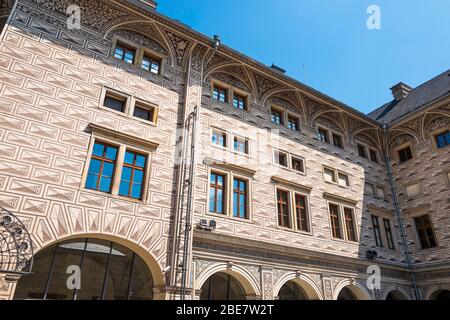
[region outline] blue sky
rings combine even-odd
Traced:
[[[267,65],[275,64],[287,70],[288,75],[330,96],[366,113],[391,100],[390,87],[400,81],[415,87],[450,68],[450,0],[442,0],[298,0],[158,0],[158,12],[178,20],[207,35],[219,34],[223,43]],[[381,8],[381,30],[369,30],[366,26],[368,6],[374,4]]]

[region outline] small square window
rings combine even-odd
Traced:
[[[141,67],[143,69],[152,72],[150,73],[158,74],[160,73],[161,61],[161,59],[148,55],[144,55],[142,60]]]
[[[436,135],[435,134],[436,144],[438,148],[442,148],[450,144],[450,131],[448,130],[445,131],[440,133]]]
[[[289,115],[288,118],[288,125],[289,129],[296,131],[299,131],[299,120],[298,118],[291,115]]]
[[[248,154],[248,141],[247,139],[238,137],[234,137],[234,151],[243,153]]]
[[[358,152],[359,156],[366,158],[367,158],[366,149],[364,145],[358,144],[357,143]]]
[[[421,246],[422,249],[427,249],[435,247],[437,247],[436,239],[435,238],[434,233],[429,216],[427,214],[425,215],[414,218],[414,221],[416,226],[416,230]]]
[[[136,104],[133,112],[133,116],[139,118],[149,121],[154,122],[154,115],[155,109],[152,107],[145,106],[141,104]]]
[[[377,186],[376,188],[377,192],[377,196],[379,199],[383,199],[383,201],[386,197],[385,196],[385,189],[383,187]]]
[[[376,162],[374,163],[378,163],[378,154],[377,156],[378,152],[376,150],[370,149],[369,148],[369,153],[371,161]]]
[[[334,170],[328,168],[324,168],[324,179],[327,183],[328,182],[336,183],[336,174]]]
[[[134,64],[135,57],[136,53],[136,49],[129,46],[123,43],[119,42],[117,42],[116,47],[114,53],[114,57],[125,62],[130,64]]]
[[[299,159],[299,158],[292,157],[292,169],[296,171],[298,171],[303,173],[304,171],[304,163],[303,159]]]
[[[212,144],[224,147],[227,147],[227,144],[226,133],[222,131],[217,130],[213,130],[212,135]]]
[[[366,193],[367,194],[371,196],[375,196],[375,192],[374,185],[370,183],[366,183],[365,185]]]
[[[336,147],[343,149],[343,147],[342,136],[341,136],[337,134],[333,133],[332,135],[333,141],[333,145]]]
[[[338,173],[338,183],[340,186],[344,186],[348,187],[349,185],[349,179],[348,175],[347,175],[343,173]]]
[[[286,167],[288,166],[287,159],[287,154],[283,152],[278,151],[274,151],[274,163],[279,165],[282,166]]]
[[[398,153],[399,158],[400,162],[401,163],[405,162],[411,159],[412,159],[412,152],[410,147],[408,146],[404,148],[399,150]]]
[[[324,143],[329,143],[329,135],[327,130],[319,127],[318,130],[318,137],[319,141],[326,142]]]
[[[116,96],[109,93],[107,93],[104,100],[103,106],[120,112],[124,112],[127,98]]]
[[[408,197],[414,197],[420,194],[420,189],[419,184],[415,183],[417,184],[413,184],[405,187],[406,191]]]
[[[222,102],[227,103],[228,101],[228,91],[227,89],[216,84],[214,84],[213,87],[213,96],[212,94],[213,99]]]
[[[276,124],[280,124],[280,125],[284,124],[283,117],[283,113],[282,111],[275,108],[271,108],[271,122]]]
[[[246,110],[247,108],[247,99],[245,96],[234,93],[233,98],[233,107],[242,110]]]

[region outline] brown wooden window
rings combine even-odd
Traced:
[[[329,207],[330,217],[331,221],[332,235],[335,239],[336,238],[342,239],[339,214],[339,208],[337,205],[329,203]]]
[[[133,115],[135,117],[143,119],[149,121],[153,122],[156,120],[154,119],[155,113],[155,108],[136,103],[134,108]]]
[[[126,151],[123,164],[122,173],[119,189],[119,195],[125,196],[137,199],[142,199],[142,192],[144,184],[146,161],[147,163],[147,157],[144,155],[130,151]]]
[[[366,149],[364,145],[358,144],[357,143],[357,147],[359,156],[366,158],[367,158]]]
[[[308,220],[307,205],[307,201],[306,196],[301,195],[296,193],[295,198],[296,220],[297,225],[297,229],[299,230],[308,232],[309,231]]]
[[[245,96],[234,93],[233,96],[233,107],[238,109],[245,110],[247,109],[247,99]]]
[[[228,90],[225,88],[214,84],[213,87],[213,94],[212,96],[214,100],[216,100],[227,103],[228,101]]]
[[[92,153],[89,167],[85,186],[86,188],[100,191],[110,193],[115,169],[117,153],[117,147],[113,146],[100,142],[95,142]]]
[[[234,137],[234,151],[243,153],[248,154],[248,140],[244,138],[236,137]]]
[[[224,203],[225,205],[225,176],[221,174],[217,173],[211,172],[210,177],[210,192],[209,207],[209,211],[212,212],[222,214],[225,212]]]
[[[347,238],[349,241],[357,241],[356,236],[355,224],[354,217],[354,213],[352,209],[344,207],[344,214],[345,222],[346,226]]]
[[[143,57],[141,64],[141,68],[155,74],[159,74],[160,73],[161,63],[161,59],[145,54]]]
[[[292,169],[296,171],[303,172],[304,172],[304,162],[303,160],[298,158],[292,157]]]
[[[291,225],[289,209],[289,192],[287,191],[277,189],[277,200],[278,218],[278,222],[279,226],[289,228],[291,228]]]
[[[275,164],[277,164],[281,166],[288,167],[287,156],[287,154],[283,152],[279,151],[274,151],[274,160]]]
[[[324,129],[319,127],[318,130],[318,137],[319,141],[326,142],[324,143],[329,143],[329,135],[328,131]]]
[[[212,143],[219,146],[226,147],[227,147],[227,144],[226,133],[218,130],[213,130],[212,135]]]
[[[383,221],[385,230],[386,238],[389,249],[390,249],[394,250],[395,248],[394,240],[391,227],[391,223],[389,219],[383,218]]]
[[[299,120],[298,118],[291,115],[288,115],[288,125],[289,129],[296,131],[299,131]]]
[[[336,147],[343,149],[343,147],[342,136],[334,133],[332,135],[333,141],[333,145]]]
[[[369,148],[369,153],[371,161],[376,162],[374,163],[378,163],[378,154],[376,150],[370,149]]]
[[[280,124],[280,125],[284,124],[283,113],[282,111],[275,108],[271,108],[271,122],[276,124]]]
[[[401,163],[409,160],[412,159],[412,152],[410,147],[409,146],[399,150],[398,153],[399,159]]]
[[[383,247],[383,243],[381,233],[379,222],[379,218],[376,216],[372,215],[371,217],[373,229],[374,233],[375,243],[377,247]]]
[[[134,64],[136,53],[136,49],[123,43],[119,42],[117,42],[116,47],[114,53],[114,57],[123,61],[130,64]]]
[[[247,185],[247,181],[238,178],[234,178],[233,185],[233,217],[241,218],[246,219],[248,218],[247,211],[247,198],[248,194]]]
[[[426,249],[435,247],[437,246],[434,235],[430,220],[428,215],[424,215],[414,218],[414,219],[419,240],[421,244],[422,249]]]
[[[117,96],[113,94],[109,93],[106,93],[104,101],[103,106],[120,112],[124,112],[127,99],[124,97]]]

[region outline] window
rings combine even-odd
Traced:
[[[233,93],[233,107],[238,109],[245,110],[247,109],[247,99],[245,96],[237,94],[238,93]]]
[[[329,136],[328,131],[324,129],[319,127],[318,130],[318,137],[319,141],[326,142],[324,143],[329,143]]]
[[[213,99],[216,100],[227,103],[228,101],[228,91],[227,89],[222,87],[215,84],[213,86]]]
[[[410,197],[414,197],[420,194],[420,189],[419,184],[415,183],[417,184],[413,184],[406,187],[406,192],[409,198]]]
[[[210,194],[209,211],[212,212],[222,214],[224,213],[225,193],[225,177],[224,175],[212,172],[210,175]]]
[[[357,143],[358,152],[359,156],[366,158],[367,158],[366,151],[366,149],[364,145],[358,144]]]
[[[307,208],[306,197],[302,195],[298,194],[295,194],[295,209],[297,229],[301,231],[309,232],[308,219]]]
[[[125,62],[130,64],[134,64],[135,57],[136,53],[136,49],[126,45],[120,42],[117,42],[116,47],[114,53],[114,57]]]
[[[160,72],[161,63],[161,59],[150,56],[151,55],[144,54],[141,64],[141,68],[155,74],[159,74]]]
[[[271,122],[276,124],[280,124],[280,125],[284,124],[283,117],[283,113],[282,111],[275,108],[271,108]]]
[[[324,179],[327,183],[328,182],[336,183],[336,175],[334,170],[328,168],[324,168]]]
[[[291,222],[289,216],[290,216],[289,209],[289,192],[287,191],[282,190],[278,189],[277,192],[277,200],[278,218],[278,222],[279,226],[289,228],[291,227]]]
[[[343,147],[342,136],[341,136],[337,134],[333,133],[332,135],[333,141],[333,145],[336,147],[343,149]]]
[[[117,147],[108,145],[97,141],[94,145],[89,166],[85,188],[91,189],[109,193],[111,192],[111,187],[113,176],[115,170],[117,151]]]
[[[398,153],[399,158],[400,162],[401,163],[402,163],[411,159],[412,159],[412,155],[411,148],[408,146],[404,148],[399,150]]]
[[[126,151],[122,171],[122,175],[119,188],[119,195],[125,196],[137,199],[141,199],[142,195],[142,189],[144,178],[145,169],[147,158],[146,156],[130,151]]]
[[[375,189],[374,185],[370,183],[366,183],[366,194],[370,195],[371,196],[375,196]]]
[[[377,192],[376,196],[380,199],[385,199],[385,189],[383,187],[377,186],[376,188]]]
[[[331,223],[332,235],[335,239],[336,238],[342,239],[340,223],[339,212],[339,208],[337,205],[330,203],[329,206],[330,217]]]
[[[283,152],[276,150],[274,152],[274,163],[281,166],[288,167],[287,156],[287,154]]]
[[[450,144],[450,131],[448,130],[447,130],[443,132],[436,135],[435,134],[436,144],[438,148],[442,148]]]
[[[374,234],[375,242],[377,247],[383,247],[383,243],[381,233],[378,216],[376,216],[372,215],[371,217]]]
[[[348,187],[349,185],[349,180],[348,175],[344,174],[339,172],[338,175],[338,183],[340,186],[344,186]]]
[[[233,217],[243,218],[246,219],[247,217],[247,182],[243,180],[235,178],[233,182]]]
[[[436,243],[433,230],[431,224],[430,220],[428,215],[424,215],[414,218],[414,219],[419,240],[421,244],[421,248],[424,249],[432,248],[437,246]]]
[[[296,171],[303,172],[304,172],[304,162],[303,160],[298,158],[292,157],[292,169]]]
[[[391,223],[389,219],[383,218],[383,220],[385,231],[386,238],[389,250],[390,249],[395,250],[394,240],[393,237],[391,229]]]
[[[369,149],[370,160],[376,163],[378,163],[378,158],[377,151],[373,149]]]
[[[126,103],[127,99],[124,97],[120,97],[107,92],[105,96],[103,106],[120,112],[124,112],[125,110]]]
[[[227,147],[226,134],[225,132],[217,130],[213,130],[212,133],[212,144],[219,146],[226,147]]]
[[[354,214],[352,209],[345,207],[344,208],[344,212],[345,224],[347,235],[347,240],[355,242],[356,241],[356,234],[354,218]]]
[[[141,119],[149,121],[154,122],[155,110],[155,108],[143,105],[144,104],[136,103],[133,112],[133,116]]]
[[[289,129],[297,131],[299,131],[299,120],[298,118],[291,115],[288,115],[288,125]]]
[[[244,138],[236,137],[235,135],[234,140],[234,151],[243,153],[248,154],[248,140]]]

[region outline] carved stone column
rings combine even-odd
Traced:
[[[273,300],[274,298],[273,285],[273,270],[272,268],[268,268],[262,267],[261,270],[261,291],[262,299],[265,300]]]
[[[323,290],[324,300],[333,300],[333,289],[332,280],[331,276],[329,276],[325,275],[327,276],[322,276],[322,280]]]

